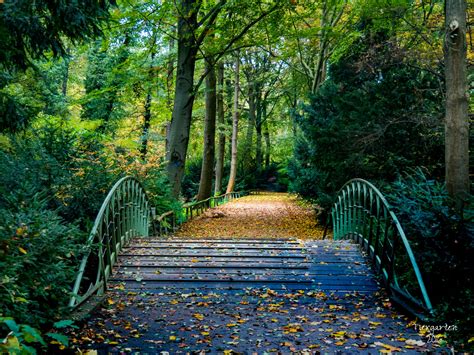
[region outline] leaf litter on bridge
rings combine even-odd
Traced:
[[[315,291],[279,292],[267,289],[250,289],[238,292],[220,293],[182,293],[171,290],[156,294],[126,291],[118,284],[109,294],[106,304],[80,331],[72,334],[72,342],[78,348],[92,347],[100,353],[127,353],[139,351],[146,354],[155,354],[165,351],[171,353],[222,353],[226,354],[275,353],[292,353],[309,354],[317,352],[339,352],[347,353],[362,352],[381,353],[402,352],[417,353],[423,351],[441,350],[443,335],[428,343],[427,334],[418,334],[405,317],[395,312],[390,302],[380,294],[367,296],[350,294],[337,296]]]
[[[284,193],[261,193],[254,195],[246,196],[205,212],[200,216],[184,224],[175,235],[176,237],[203,238],[209,239],[225,237],[242,238],[263,238],[267,239],[278,238],[321,239],[325,227],[317,224],[315,210],[310,206],[299,201],[296,196]]]

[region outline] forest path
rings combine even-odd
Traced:
[[[229,354],[294,353],[309,354],[315,351],[353,353],[358,351],[371,353],[405,351],[414,352],[438,349],[436,341],[430,343],[409,324],[409,319],[396,311],[377,282],[369,264],[356,245],[348,241],[317,240],[321,235],[311,209],[298,204],[294,197],[284,194],[262,194],[238,199],[218,208],[209,211],[188,223],[177,233],[170,238],[156,237],[135,239],[120,253],[119,262],[110,280],[105,302],[80,329],[71,334],[75,347],[96,349],[100,354],[138,352],[142,354],[209,353]]]
[[[324,227],[317,224],[314,209],[296,198],[298,197],[286,193],[260,192],[231,201],[216,208],[208,210],[198,217],[182,225],[175,235],[176,237],[197,238],[207,238],[211,239],[224,237],[229,238],[262,238],[266,239],[277,238],[322,239]]]

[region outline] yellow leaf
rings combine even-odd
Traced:
[[[173,335],[174,336],[169,336],[169,340],[172,341],[176,341],[177,337]]]
[[[225,355],[230,355],[234,352],[231,350],[224,350],[223,353]]]
[[[14,334],[13,332],[10,332],[6,338],[0,343],[0,350],[6,349],[5,350],[5,354],[7,349],[8,350],[20,349],[20,344],[18,339]],[[0,351],[0,353],[3,353],[3,351]]]
[[[390,345],[389,344],[385,344],[380,342],[375,342],[374,345],[379,346],[384,348],[385,350],[384,352],[398,352],[402,350],[401,349]],[[384,350],[380,350],[380,352],[383,352],[383,351]]]
[[[173,300],[170,301],[170,304],[175,305],[179,303],[179,301],[173,299]]]
[[[202,331],[201,334],[201,335],[206,336],[208,336],[210,333],[206,331]]]
[[[110,345],[116,345],[120,344],[116,341],[111,341],[107,343]]]
[[[18,247],[18,249],[21,253],[26,254],[27,254],[27,251],[21,247]]]
[[[109,298],[108,300],[107,298],[107,302],[110,306],[111,305],[115,304],[115,301],[113,299]]]
[[[193,313],[193,317],[201,321],[202,320],[205,318],[204,315],[203,315],[199,313],[195,313],[194,315]]]
[[[369,321],[369,326],[378,326],[382,324],[381,322],[377,322]]]
[[[192,259],[191,261],[192,263],[196,263],[200,261],[197,259]]]
[[[474,337],[471,337],[468,341],[468,343],[474,342]]]
[[[225,325],[228,327],[234,327],[238,325],[235,323],[229,323]]]

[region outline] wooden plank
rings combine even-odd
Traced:
[[[187,248],[187,250],[235,250],[242,251],[246,250],[269,251],[279,251],[288,250],[295,251],[306,252],[306,249],[304,248],[292,246],[284,246],[261,245],[257,246],[249,245],[237,245],[233,244],[225,245],[195,245],[185,246],[165,245],[161,245],[154,243],[141,243],[139,244],[132,244],[127,246],[124,250],[135,249],[144,249],[149,248],[172,251],[174,250],[178,252],[183,250],[183,248]]]
[[[155,250],[153,254],[133,253],[124,253],[119,255],[122,257],[142,257],[147,258],[151,257],[156,258],[194,258],[192,259],[199,258],[238,258],[247,259],[249,258],[258,260],[261,259],[308,259],[306,255],[292,254],[279,254],[275,255],[269,254],[249,254],[245,255],[241,254],[209,254],[211,253],[203,254],[194,254],[186,252],[179,254],[157,253]]]
[[[378,287],[359,285],[346,285],[342,286],[326,285],[316,285],[311,282],[248,282],[225,281],[213,282],[198,280],[192,281],[174,282],[149,282],[143,283],[135,281],[129,281],[125,283],[125,289],[130,290],[140,290],[159,293],[165,290],[179,290],[198,291],[213,290],[213,292],[222,292],[227,290],[262,289],[268,288],[274,290],[290,291],[293,290],[307,290],[322,291],[326,293],[339,293],[343,294],[352,292],[365,293],[371,293],[380,289]]]
[[[233,269],[227,268],[201,269],[197,270],[191,269],[186,269],[174,268],[172,269],[121,269],[114,274],[113,277],[131,276],[140,275],[146,278],[152,275],[160,274],[164,277],[171,275],[227,275],[252,276],[259,275],[263,276],[268,275],[283,277],[284,276],[294,276],[303,275],[316,280],[320,278],[327,279],[331,278],[335,280],[339,280],[349,278],[359,279],[370,280],[372,275],[366,274],[362,274],[342,272],[332,274],[324,273],[316,273],[304,272],[294,269],[268,269],[256,270],[251,272],[240,269],[234,268]]]

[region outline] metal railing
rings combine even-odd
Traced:
[[[82,260],[74,286],[69,306],[74,307],[78,306],[95,293],[102,294],[106,289],[106,284],[119,253],[127,242],[135,236],[148,236],[151,219],[150,206],[146,193],[139,181],[131,177],[123,177],[112,188],[105,199],[100,209],[87,242],[88,251]]]
[[[138,180],[132,177],[123,177],[112,188],[105,199],[96,218],[87,242],[87,253],[82,259],[70,299],[69,306],[75,308],[95,294],[101,295],[106,291],[107,283],[113,268],[118,259],[118,254],[131,239],[137,236],[148,237],[151,228],[154,235],[163,236],[175,231],[182,223],[201,214],[208,209],[248,194],[248,192],[232,192],[184,205],[181,211],[169,211],[155,217],[154,209],[150,205],[146,192]]]
[[[200,215],[208,209],[215,207],[232,200],[253,193],[251,192],[242,191],[240,192],[233,192],[207,198],[203,200],[184,204],[182,210],[178,212],[174,211],[169,211],[162,214],[154,219],[154,228],[158,236],[166,235],[175,231],[183,223],[191,219]]]
[[[353,179],[346,183],[339,192],[331,211],[334,239],[352,239],[361,245],[374,265],[375,270],[381,277],[393,300],[414,315],[423,318],[432,313],[433,309],[419,268],[408,240],[399,221],[381,192],[370,182],[360,179]]]

